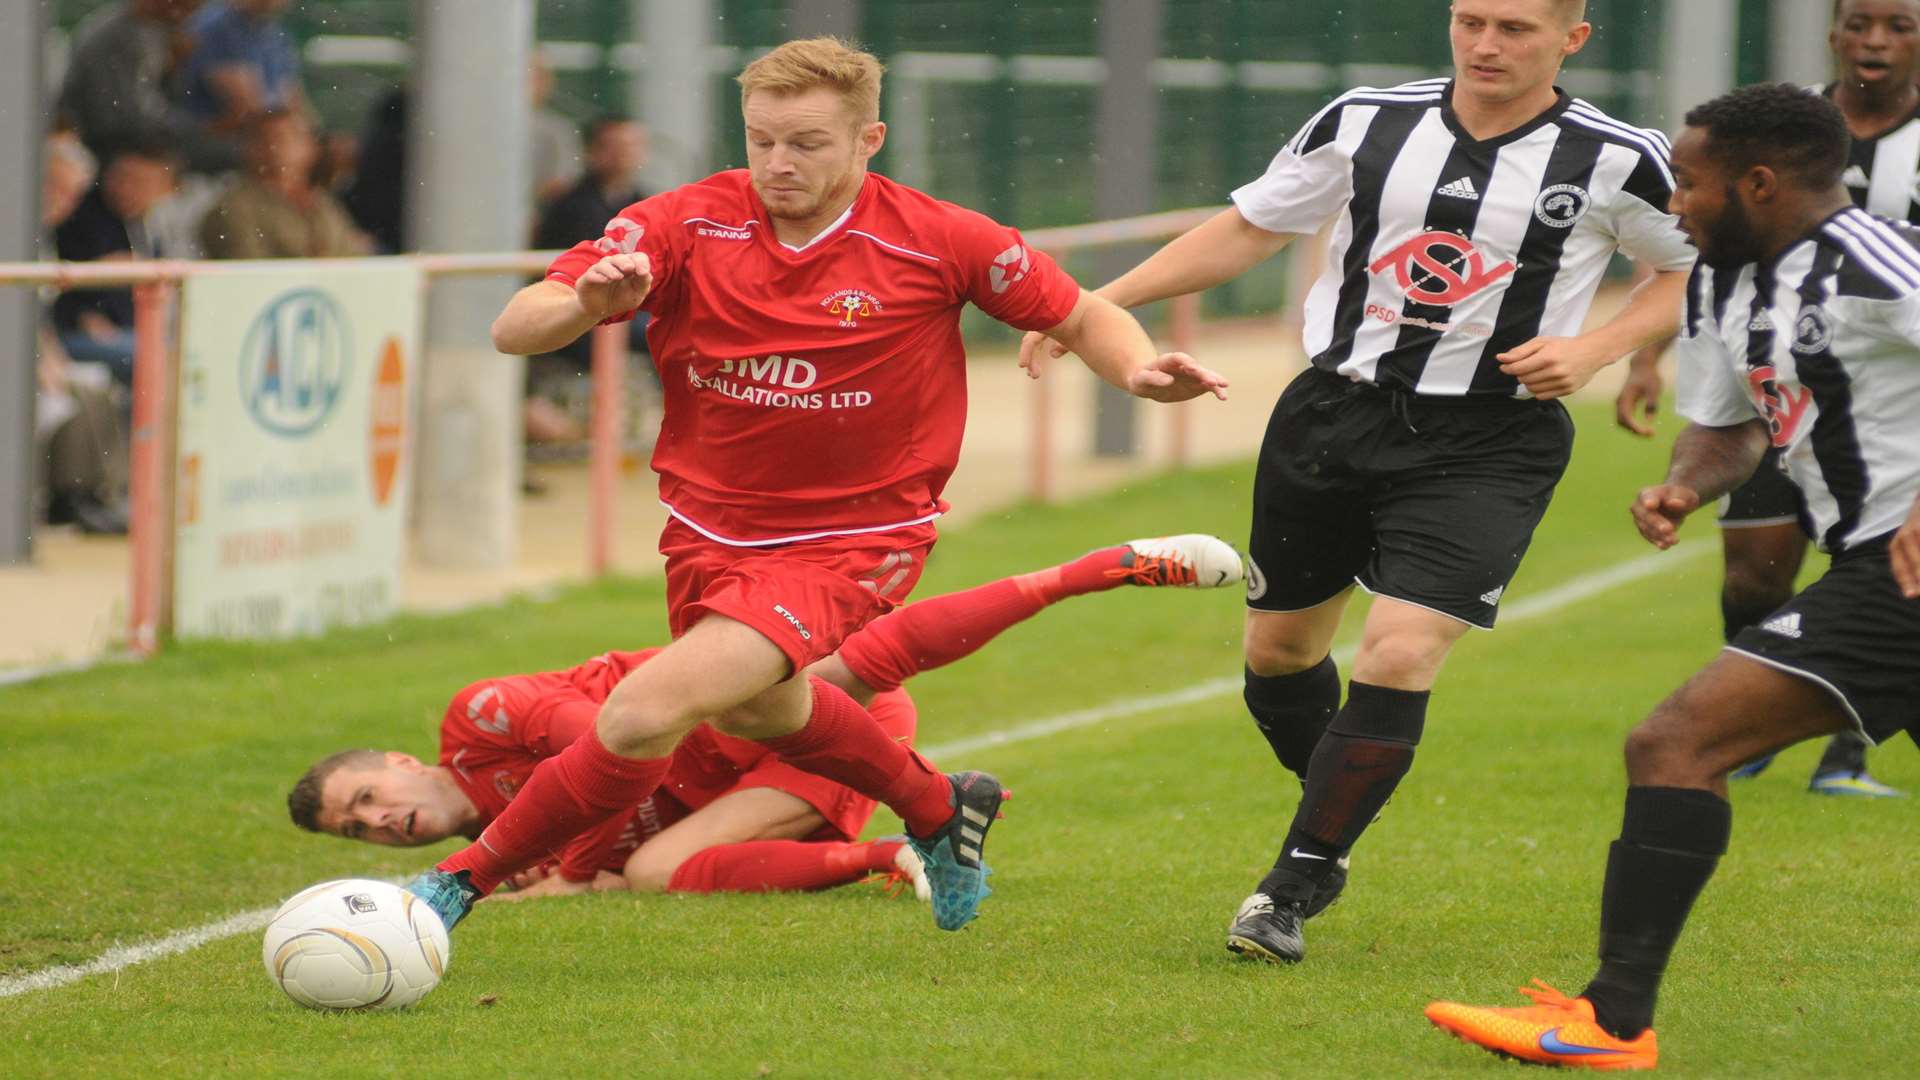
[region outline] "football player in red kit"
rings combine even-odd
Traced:
[[[900,839],[856,843],[876,804],[848,788],[788,765],[757,742],[730,737],[702,724],[676,745],[665,782],[633,809],[573,838],[518,896],[579,892],[591,887],[680,892],[808,890],[832,887],[878,873],[899,875],[928,898],[922,860]],[[301,828],[384,845],[419,846],[457,835],[474,837],[507,807],[541,761],[556,755],[590,729],[604,700],[625,677],[660,652],[608,653],[565,671],[481,680],[456,693],[441,720],[439,764],[430,766],[401,751],[349,750],[332,755],[310,768],[288,796],[291,817]],[[1211,536],[1188,534],[1111,546],[1058,566],[908,605],[871,623],[808,672],[843,689],[866,708],[894,741],[910,746],[916,729],[913,702],[899,686],[907,677],[970,655],[1007,628],[1061,599],[1125,585],[1220,587],[1242,580],[1242,560],[1230,545]]]
[[[663,534],[671,643],[612,687],[589,730],[534,770],[511,804],[468,846],[407,885],[451,926],[507,877],[557,854],[572,838],[641,803],[669,777],[675,745],[699,724],[760,743],[792,765],[846,786],[898,812],[927,871],[936,925],[955,931],[973,918],[985,890],[984,841],[1003,796],[998,779],[975,772],[946,776],[892,737],[838,685],[800,676],[863,625],[905,599],[922,571],[960,444],[965,408],[960,312],[970,301],[1012,326],[1048,330],[1106,379],[1143,397],[1172,402],[1223,391],[1224,381],[1183,354],[1160,355],[1131,315],[1088,293],[1011,229],[866,171],[887,130],[878,119],[880,63],[830,37],[790,42],[751,62],[740,76],[749,165],[638,202],[552,264],[548,278],[518,292],[492,326],[494,343],[504,353],[548,353],[602,323],[649,312],[648,342],[666,394],[653,462],[671,518]]]

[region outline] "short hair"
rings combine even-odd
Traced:
[[[318,817],[322,805],[322,789],[327,779],[340,768],[350,766],[370,766],[385,757],[382,752],[370,749],[349,749],[332,754],[311,766],[290,791],[287,799],[290,816],[294,824],[310,832],[322,832]]]
[[[1791,176],[1808,189],[1823,190],[1836,186],[1848,162],[1851,139],[1844,117],[1836,105],[1824,96],[1788,82],[1754,84],[1740,88],[1698,106],[1686,113],[1685,124],[1707,133],[1709,154],[1738,171],[1764,164]]]
[[[1553,8],[1567,26],[1573,26],[1585,20],[1587,5],[1587,0],[1551,0]]]
[[[135,157],[162,165],[178,173],[184,166],[184,158],[180,150],[163,135],[147,132],[132,136],[117,145],[101,164],[102,171],[123,157]]]
[[[608,128],[636,122],[631,115],[619,112],[607,112],[595,116],[588,121],[582,130],[583,139],[589,144],[593,142]]]
[[[1833,11],[1833,19],[1837,21],[1840,17],[1846,5],[1850,0],[1834,0]],[[1920,0],[1908,0],[1909,4],[1920,8]]]
[[[786,42],[748,64],[737,78],[742,90],[742,106],[753,93],[762,91],[781,96],[797,94],[819,87],[832,88],[847,100],[858,124],[878,121],[883,66],[877,58],[851,42],[830,35]]]

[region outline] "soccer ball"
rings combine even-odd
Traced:
[[[262,957],[269,977],[297,1004],[324,1010],[399,1009],[414,1004],[437,985],[450,958],[450,939],[440,917],[418,898],[390,883],[365,879],[345,879],[316,884],[286,901],[272,917],[265,933]]]

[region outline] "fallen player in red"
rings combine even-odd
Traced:
[[[880,874],[911,884],[920,900],[928,896],[919,856],[900,839],[858,841],[877,804],[844,786],[795,768],[759,743],[728,736],[702,724],[675,748],[666,782],[630,811],[575,837],[501,899],[623,888],[651,892],[746,892],[826,889]],[[437,766],[400,751],[346,750],[313,765],[288,795],[291,817],[301,828],[384,845],[421,847],[457,835],[473,839],[505,808],[540,761],[555,755],[592,726],[602,702],[621,679],[660,650],[607,653],[568,670],[480,680],[455,694],[442,720]],[[1068,563],[908,605],[871,623],[807,673],[840,688],[866,707],[894,740],[913,745],[917,718],[913,701],[900,686],[909,676],[965,658],[1003,631],[1061,600],[1126,585],[1220,587],[1242,581],[1242,560],[1230,545],[1212,536],[1189,534],[1106,547]]]

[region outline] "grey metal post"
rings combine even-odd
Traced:
[[[43,5],[32,3],[0,5],[0,157],[11,164],[0,171],[0,261],[35,260],[41,203],[42,140],[46,125],[46,102],[41,81],[41,49],[43,42]],[[38,298],[34,288],[0,287],[0,565],[23,564],[31,559],[35,478],[36,319]]]
[[[714,114],[716,85],[714,29],[718,22],[717,0],[633,0],[631,25],[636,27],[645,58],[638,78],[632,82],[636,96],[631,112],[644,120],[651,132],[653,149],[647,170],[651,190],[663,190],[703,178],[711,172],[711,141],[715,136]]]
[[[409,111],[409,218],[414,248],[438,252],[523,250],[529,237],[530,195],[528,64],[533,40],[534,0],[415,0],[416,83]],[[428,302],[415,491],[415,548],[430,565],[485,568],[511,564],[516,557],[522,456],[523,360],[499,356],[490,344],[489,325],[521,282],[504,276],[443,278],[431,285]]]
[[[1156,153],[1159,102],[1153,68],[1162,40],[1163,0],[1101,0],[1098,44],[1107,70],[1097,98],[1095,125],[1094,207],[1096,219],[1104,220],[1152,212],[1157,206]],[[1100,456],[1127,456],[1136,452],[1136,399],[1103,381],[1096,388],[1093,453]],[[1135,247],[1117,247],[1107,252],[1099,259],[1102,281],[1118,276],[1140,260],[1144,251]]]
[[[1772,0],[1770,13],[1772,36],[1769,63],[1770,78],[1810,85],[1826,82],[1832,75],[1831,50],[1828,41],[1832,10],[1830,5],[1809,0]]]
[[[1680,127],[1687,110],[1726,91],[1734,85],[1736,59],[1733,44],[1737,40],[1737,0],[1671,0],[1665,6],[1662,65],[1661,113],[1656,126],[1670,132]]]
[[[789,32],[791,37],[800,38],[821,35],[832,35],[851,40],[859,40],[862,4],[857,0],[787,0]]]

